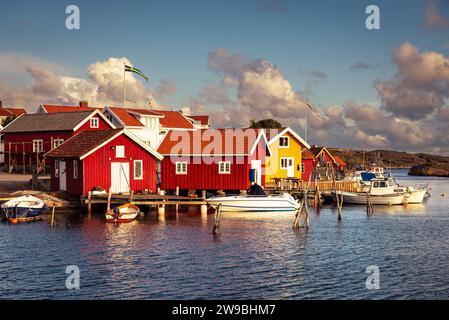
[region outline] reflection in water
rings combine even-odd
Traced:
[[[252,299],[363,298],[447,298],[449,294],[449,281],[446,274],[449,260],[449,199],[438,195],[449,192],[449,180],[429,179],[434,194],[425,205],[391,206],[376,206],[374,215],[367,217],[365,206],[344,206],[341,223],[337,222],[337,209],[332,205],[325,205],[317,215],[311,210],[311,229],[293,230],[294,213],[223,213],[221,224],[221,237],[212,236],[213,215],[202,216],[198,208],[180,208],[178,215],[172,208],[167,206],[165,216],[159,216],[156,211],[144,210],[145,214],[132,223],[118,225],[105,223],[102,213],[93,214],[90,220],[83,212],[57,215],[57,227],[51,229],[48,216],[41,222],[17,225],[0,224],[0,269],[14,272],[0,272],[0,296],[5,299],[13,298],[122,299],[219,299]],[[81,290],[69,291],[64,288],[66,265],[79,265],[81,274]],[[378,265],[381,271],[381,290],[369,291],[365,289],[365,268],[370,265]],[[399,176],[405,180],[411,177]],[[413,184],[416,180],[406,180]]]

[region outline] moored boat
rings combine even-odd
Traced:
[[[241,195],[235,196],[213,197],[206,200],[208,204],[215,209],[220,205],[220,210],[228,212],[292,212],[299,209],[300,205],[291,195],[287,193],[276,195]]]
[[[123,223],[130,222],[136,219],[137,215],[140,213],[140,209],[136,206],[130,203],[128,203],[117,207],[115,207],[107,211],[105,215],[106,217],[107,222],[119,223]]]
[[[37,220],[39,220],[42,213],[48,211],[49,209],[44,202],[40,199],[30,195],[23,196],[17,197],[8,201],[1,205],[2,217],[12,223],[27,222]]]

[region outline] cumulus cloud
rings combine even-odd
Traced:
[[[393,78],[383,81],[378,81],[375,86],[380,97],[383,103],[383,109],[396,115],[412,119],[421,119],[433,113],[443,105],[444,101],[449,95],[449,57],[433,51],[424,52],[420,52],[418,48],[407,42],[402,45],[394,52],[393,61],[397,67],[398,71]]]
[[[0,59],[0,73],[11,76],[2,78],[0,89],[0,99],[7,105],[22,107],[31,112],[35,111],[38,105],[45,103],[54,104],[68,104],[77,105],[79,101],[84,100],[88,101],[90,105],[98,106],[111,105],[123,105],[123,64],[133,65],[129,59],[112,57],[106,60],[93,63],[87,67],[87,78],[65,76],[60,73],[68,73],[68,69],[36,57],[19,54],[1,54]],[[126,73],[126,90],[127,106],[140,107],[146,107],[150,100],[157,107],[158,101],[176,93],[176,85],[165,78],[152,92],[143,81],[131,73]],[[15,76],[23,77],[25,74],[31,79],[27,84],[17,85],[11,80]]]

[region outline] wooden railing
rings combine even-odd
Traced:
[[[270,182],[266,184],[265,188],[268,190],[281,191],[302,191],[306,186],[310,189],[315,190],[317,187],[319,191],[330,191],[336,189],[340,191],[356,192],[360,190],[360,186],[358,182],[350,181],[345,180],[335,181],[335,187],[333,181],[312,181],[308,187],[308,182],[298,179],[291,178],[283,179],[279,178],[275,178],[274,182]]]

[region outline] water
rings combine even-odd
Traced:
[[[18,225],[0,223],[0,298],[7,299],[284,299],[449,299],[449,179],[407,177],[404,171],[396,171],[399,180],[411,184],[418,182],[429,182],[433,190],[433,196],[425,205],[377,207],[374,216],[367,217],[364,207],[343,207],[343,222],[338,223],[336,210],[332,205],[324,207],[319,214],[311,213],[311,229],[294,231],[291,227],[294,219],[293,214],[223,214],[221,238],[214,238],[212,234],[213,215],[204,220],[198,212],[170,213],[161,221],[154,212],[132,223],[119,225],[105,224],[100,213],[90,219],[79,213],[57,215],[58,226],[52,229],[46,216],[44,221]],[[67,290],[65,286],[67,265],[77,265],[80,269],[80,290]],[[366,290],[366,266],[375,265],[380,268],[380,290]]]

